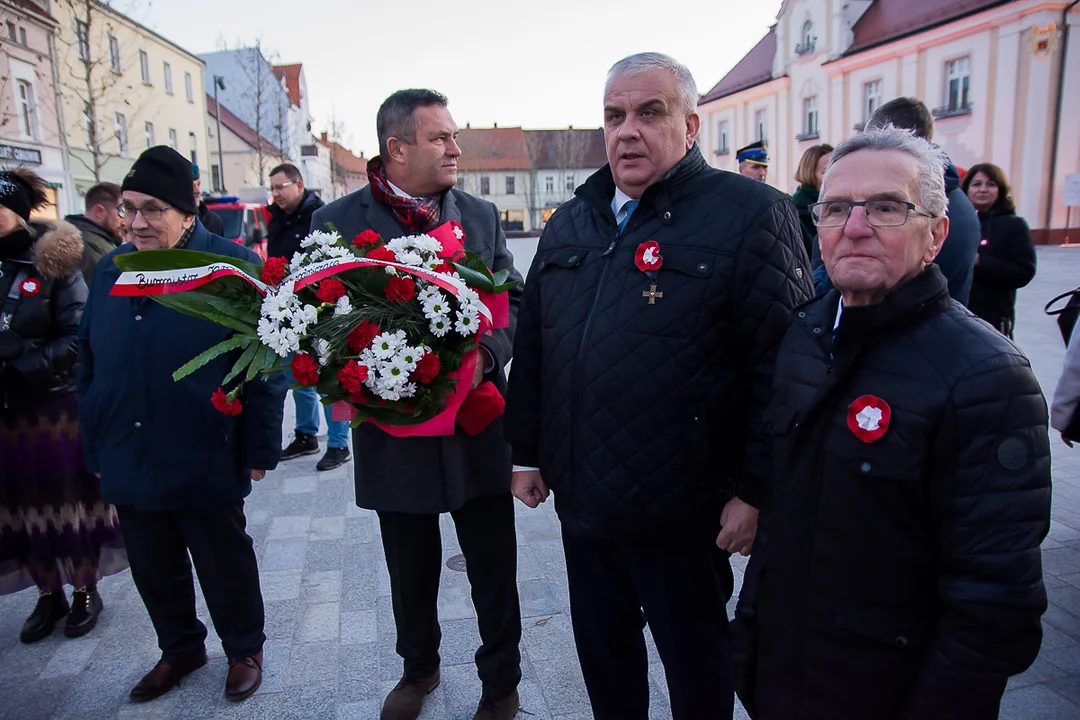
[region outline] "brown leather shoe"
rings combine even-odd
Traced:
[[[161,660],[139,682],[129,693],[129,697],[132,702],[146,702],[156,699],[176,686],[183,677],[206,664],[207,660],[206,650],[202,649],[171,664]]]
[[[516,689],[509,695],[498,699],[485,696],[481,698],[477,711],[472,720],[511,720],[517,713],[519,709],[519,694]]]
[[[403,677],[385,699],[380,716],[380,720],[415,720],[420,715],[424,698],[438,687],[441,681],[440,672],[437,668],[433,673],[425,677],[414,679]]]
[[[248,657],[242,660],[229,660],[229,667],[226,680],[225,696],[228,700],[237,702],[247,699],[257,691],[261,684],[262,674],[263,653],[261,649],[256,655]]]

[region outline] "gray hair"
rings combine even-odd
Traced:
[[[664,54],[652,52],[647,52],[629,56],[615,63],[609,70],[605,84],[605,96],[612,81],[619,76],[630,76],[654,70],[663,70],[672,74],[677,82],[679,102],[685,115],[694,114],[699,97],[696,84],[688,68],[676,60]]]
[[[899,151],[914,157],[919,163],[918,187],[921,206],[936,217],[944,216],[948,205],[944,179],[946,164],[944,153],[935,145],[917,136],[910,130],[901,129],[890,124],[883,127],[871,129],[841,142],[835,149],[826,172],[826,177],[839,160],[860,150]]]
[[[415,112],[418,108],[435,105],[445,107],[449,104],[445,95],[429,89],[407,89],[397,91],[387,98],[380,107],[377,114],[377,132],[380,154],[384,156],[388,154],[387,142],[391,136],[409,143],[414,143],[418,124]]]

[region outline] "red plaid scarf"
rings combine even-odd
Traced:
[[[422,233],[430,231],[439,225],[442,194],[421,198],[407,198],[396,194],[386,178],[380,156],[376,156],[367,162],[367,172],[373,197],[379,202],[387,206],[392,210],[407,232],[414,233]]]

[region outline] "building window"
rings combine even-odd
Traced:
[[[567,192],[573,192],[575,189],[575,180],[573,174],[566,176],[566,181],[565,188]]]
[[[457,189],[463,192],[467,191],[466,190],[466,179],[464,175],[459,174],[457,177],[456,184]]]
[[[17,96],[19,107],[20,128],[24,136],[37,139],[38,131],[34,87],[28,80],[17,80]]]
[[[812,96],[804,99],[803,104],[803,131],[797,136],[796,140],[810,140],[819,138],[818,121],[818,113],[816,96]]]
[[[18,41],[17,28],[13,22],[9,21],[6,24],[8,32],[8,36],[11,41],[16,42]]]
[[[515,194],[515,184],[516,178],[513,176],[507,176],[505,179],[505,186],[506,194],[511,195]]]
[[[118,74],[122,73],[120,49],[118,39],[109,33],[108,39],[110,62],[110,67],[113,72]]]
[[[863,117],[864,121],[869,120],[870,116],[882,105],[882,89],[880,80],[876,80],[864,84],[864,113]]]
[[[195,132],[189,132],[190,154],[190,159],[193,164],[197,164],[197,137]]]
[[[139,56],[141,78],[143,85],[151,85],[149,60],[146,52],[140,49]]]
[[[178,140],[177,131],[173,128],[169,128],[169,145],[173,150],[178,150]]]
[[[154,128],[153,123],[149,122],[145,122],[146,146],[148,148],[153,147],[155,144]]]
[[[965,57],[950,61],[946,65],[945,105],[935,110],[934,114],[938,117],[967,114],[970,110],[970,57]]]
[[[480,195],[490,195],[490,178],[487,176],[482,176],[480,179]]]
[[[88,31],[88,25],[80,20],[76,20],[75,27],[75,31],[77,46],[77,50],[79,59],[85,62],[89,62],[90,54]]]
[[[814,51],[816,40],[812,21],[807,20],[803,26],[800,41],[796,46],[795,53],[801,55],[811,53]]]
[[[767,110],[757,110],[754,117],[755,131],[755,141],[767,140]]]
[[[127,155],[129,151],[128,134],[127,120],[124,114],[117,112],[115,115],[115,132],[119,148],[119,154],[123,155]]]
[[[20,26],[19,28],[20,44],[24,46],[24,47],[28,46],[26,32],[25,28]]]
[[[546,193],[550,194],[554,192],[554,176],[546,176],[545,181],[545,189]]]
[[[716,155],[721,156],[730,154],[729,137],[729,125],[727,121],[721,121],[718,126]]]
[[[186,98],[188,102],[194,102],[193,86],[191,73],[185,71],[184,77]]]
[[[173,88],[171,68],[170,63],[166,62],[163,65],[163,69],[165,92],[171,96],[173,93]]]
[[[504,232],[505,231],[524,231],[524,210],[506,210],[500,212]]]
[[[84,102],[83,114],[84,126],[86,136],[86,144],[88,149],[93,149],[95,137],[92,107],[89,102]]]
[[[212,191],[216,193],[221,191],[221,177],[220,166],[214,163],[211,167],[211,173]]]

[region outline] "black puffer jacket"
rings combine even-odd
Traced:
[[[982,241],[978,251],[978,263],[975,267],[969,309],[978,316],[1011,337],[1012,327],[1015,317],[1016,290],[1025,286],[1035,277],[1037,266],[1036,251],[1026,222],[1013,212],[992,212],[988,214],[980,214]]]
[[[721,504],[735,493],[754,506],[762,503],[769,448],[761,416],[766,404],[776,346],[790,318],[791,308],[810,296],[809,270],[795,209],[785,195],[760,182],[708,167],[696,147],[660,181],[648,188],[623,232],[617,228],[611,206],[615,186],[608,166],[595,173],[552,217],[543,233],[527,282],[516,337],[508,400],[507,432],[517,465],[537,466],[553,491],[564,530],[573,534],[598,536],[658,529],[699,517],[716,523]],[[651,284],[634,263],[639,244],[657,240],[663,258],[656,289],[664,295],[651,306],[643,295]]]
[[[276,204],[268,205],[271,218],[268,226],[267,257],[284,257],[290,260],[300,247],[301,241],[310,233],[313,213],[324,206],[323,202],[313,191],[305,190],[305,194],[296,210],[288,215]]]
[[[67,221],[32,226],[35,238],[25,237],[25,244],[29,249],[0,263],[0,300],[6,308],[11,307],[10,328],[0,334],[0,410],[16,411],[74,391],[77,353],[77,333],[87,295],[87,288],[80,271],[84,251],[82,234]],[[18,243],[22,238],[10,235],[0,241],[6,244]],[[6,300],[16,281],[20,283],[14,299]]]
[[[995,719],[1007,678],[1026,669],[1035,659],[1041,642],[1040,617],[1048,603],[1042,581],[1040,543],[1049,529],[1051,492],[1047,411],[1040,387],[1023,353],[948,297],[944,277],[934,265],[874,306],[845,308],[829,354],[839,296],[835,289],[800,308],[780,347],[773,398],[765,417],[774,438],[774,495],[765,513],[736,614],[740,698],[762,720],[888,719]],[[880,438],[860,439],[849,424],[866,395],[891,414]]]
[[[73,225],[81,232],[84,244],[84,254],[81,269],[84,280],[89,288],[92,283],[94,267],[100,259],[117,247],[119,243],[118,239],[112,236],[107,230],[83,215],[69,215],[65,217],[65,221]]]

